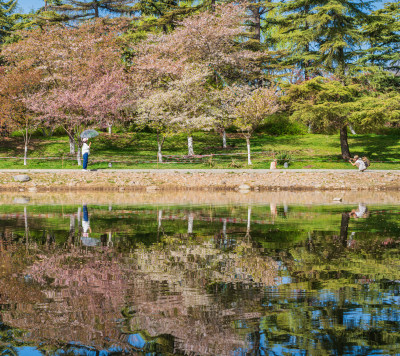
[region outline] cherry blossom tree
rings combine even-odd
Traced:
[[[27,108],[24,104],[25,99],[33,92],[40,82],[40,77],[38,73],[25,68],[18,68],[20,69],[8,70],[2,70],[0,78],[0,123],[2,122],[6,123],[7,127],[21,132],[24,139],[24,165],[27,165],[27,159],[28,147],[31,137],[32,132],[40,125],[41,121],[34,113],[27,109]]]
[[[237,40],[247,32],[243,24],[247,17],[245,7],[237,4],[218,5],[214,12],[205,12],[186,18],[180,23],[180,27],[170,34],[156,35],[151,35],[144,41],[134,45],[132,49],[135,54],[133,60],[137,75],[145,73],[152,85],[166,78],[175,78],[183,73],[186,64],[197,63],[210,67],[210,78],[219,81],[214,72],[231,82],[239,79],[244,82],[256,74],[260,75],[260,71],[256,62],[258,58],[265,56],[265,52],[251,51],[246,49],[245,42]]]
[[[171,123],[173,119],[174,112],[171,108],[174,98],[170,96],[168,92],[159,90],[155,92],[144,99],[141,99],[138,103],[138,116],[136,121],[139,125],[148,127],[156,131],[157,135],[157,145],[158,149],[157,154],[157,161],[161,163],[163,162],[162,149],[166,138],[175,134],[174,126]]]
[[[211,127],[212,115],[224,116],[223,111],[232,109],[222,107],[218,110],[211,110],[210,92],[215,88],[220,89],[222,76],[229,82],[241,81],[245,83],[252,79],[255,75],[260,76],[259,68],[256,64],[256,60],[265,53],[247,50],[245,45],[237,39],[245,33],[244,22],[246,18],[245,8],[237,4],[216,6],[215,12],[206,12],[187,18],[180,23],[180,27],[170,34],[157,34],[149,35],[147,39],[132,46],[132,74],[134,82],[154,93],[150,98],[148,104],[157,106],[156,112],[160,113],[162,106],[168,109],[168,116],[172,115],[173,119],[165,122],[174,126],[182,132],[186,132],[188,139],[188,155],[194,155],[192,133],[197,130]]]
[[[278,97],[276,93],[276,89],[272,87],[273,88],[261,88],[254,90],[251,94],[246,97],[244,101],[235,108],[236,118],[233,123],[243,135],[246,140],[248,157],[248,165],[252,165],[251,159],[250,140],[254,132],[266,118],[279,110]]]
[[[71,149],[78,145],[77,160],[80,165],[80,145],[79,136],[82,129],[88,125],[112,125],[115,119],[123,118],[123,109],[127,99],[129,87],[125,68],[120,58],[120,50],[117,42],[118,26],[109,26],[101,20],[90,23],[86,23],[76,28],[60,26],[21,32],[22,40],[5,48],[4,53],[9,62],[15,63],[16,67],[28,67],[42,76],[39,89],[24,99],[24,103],[28,109],[36,113],[45,123],[62,126],[69,136]]]
[[[173,81],[169,82],[165,90],[157,92],[142,101],[140,106],[141,118],[148,120],[150,126],[163,133],[158,139],[158,145],[159,149],[158,158],[160,161],[162,144],[167,133],[178,132],[182,132],[187,135],[188,143],[188,155],[193,157],[194,153],[192,133],[201,129],[210,129],[212,126],[212,119],[207,113],[208,96],[209,94],[206,85],[206,80],[209,75],[207,68],[195,68],[191,66],[187,66],[184,71],[181,78]]]
[[[248,85],[239,86],[235,85],[233,86],[225,86],[225,88],[213,90],[213,92],[210,96],[209,110],[210,114],[213,118],[213,126],[216,131],[222,134],[223,148],[227,148],[226,133],[226,129],[231,126],[232,126],[235,118],[235,107],[240,104],[249,93],[251,89]]]

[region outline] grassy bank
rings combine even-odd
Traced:
[[[187,153],[186,139],[184,135],[173,136],[165,141],[163,151],[165,163],[159,165],[156,160],[157,143],[155,134],[143,132],[137,133],[121,133],[110,135],[103,133],[93,140],[90,159],[90,168],[107,168],[110,161],[113,168],[268,168],[274,154],[276,156],[283,152],[288,153],[291,157],[290,168],[310,168],[314,169],[325,168],[351,168],[350,164],[343,161],[340,156],[340,147],[338,135],[328,135],[312,134],[300,135],[272,136],[261,133],[255,135],[251,141],[252,156],[253,166],[247,166],[247,160],[245,140],[235,135],[228,137],[228,148],[223,150],[221,137],[217,134],[208,132],[194,134],[194,146],[196,157],[184,157]],[[349,136],[350,149],[352,154],[365,155],[371,159],[372,163],[371,169],[400,169],[400,143],[398,135],[384,135],[366,134]],[[28,154],[29,159],[27,168],[78,168],[75,156],[69,153],[69,145],[67,136],[44,137],[38,134],[32,137]],[[0,138],[0,169],[8,169],[23,168],[23,139],[16,134],[9,138]]]

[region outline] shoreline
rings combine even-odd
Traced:
[[[178,169],[164,170],[103,170],[83,172],[79,170],[0,170],[0,191],[7,192],[24,191],[33,192],[104,191],[112,192],[121,191],[250,191],[390,191],[400,191],[400,171],[366,171],[362,173],[355,170],[211,170]],[[15,181],[14,177],[21,174],[29,176],[30,180],[26,182]]]
[[[124,206],[133,205],[140,205],[145,206],[149,205],[161,207],[174,206],[197,206],[210,205],[221,206],[225,205],[246,206],[252,205],[263,206],[269,206],[270,204],[283,205],[330,205],[339,206],[356,205],[361,202],[367,205],[398,205],[400,200],[400,192],[370,191],[361,193],[357,191],[302,191],[292,192],[288,191],[262,192],[250,191],[246,193],[231,191],[210,191],[206,192],[190,191],[183,191],[123,192],[94,192],[71,191],[67,192],[5,192],[0,195],[0,205],[19,205],[23,206],[36,205],[79,205],[84,203],[90,205],[120,205]]]

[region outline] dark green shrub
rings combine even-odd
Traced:
[[[264,122],[257,131],[265,133],[273,136],[294,135],[302,135],[307,133],[307,129],[304,124],[291,120],[286,113],[278,113],[280,114],[275,114],[265,120]]]
[[[276,155],[277,162],[279,165],[283,165],[285,162],[290,163],[292,159],[292,156],[287,152],[281,152]]]

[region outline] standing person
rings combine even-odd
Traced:
[[[83,171],[87,171],[88,159],[90,152],[91,141],[88,145],[88,138],[83,138],[82,154],[83,158]]]
[[[360,172],[364,172],[366,170],[366,166],[363,160],[357,155],[355,155],[353,159],[354,160],[349,160],[349,161],[353,166],[357,166]]]

